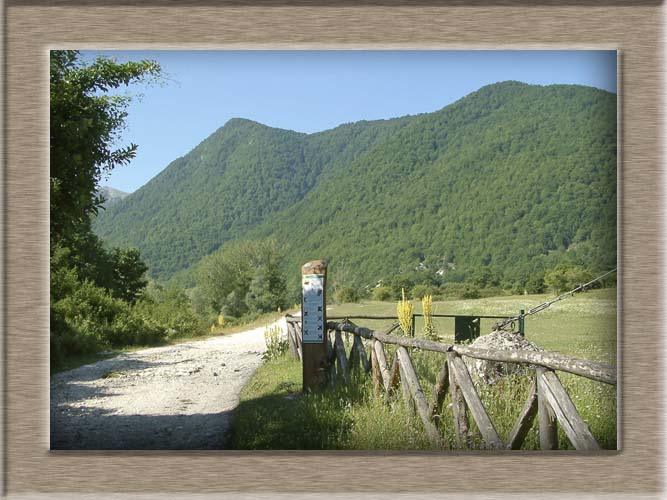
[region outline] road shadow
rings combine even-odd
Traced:
[[[52,413],[51,418],[50,441],[50,450],[207,450],[230,449],[231,443],[231,423],[232,411],[207,414],[157,415],[119,415],[103,409],[93,407],[84,409],[66,418],[60,418]]]

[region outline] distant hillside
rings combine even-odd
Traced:
[[[245,119],[232,119],[185,156],[174,161],[152,180],[121,203],[101,213],[94,224],[95,232],[114,245],[132,245],[140,249],[154,276],[166,277],[191,265],[215,250],[226,241],[242,237],[252,228],[300,200],[322,179],[343,168],[372,145],[383,140],[409,121],[404,118],[395,120],[357,123],[341,126],[325,134],[308,135],[268,127]]]
[[[289,248],[287,263],[289,275],[297,276],[300,264],[314,258],[327,258],[334,265],[344,262],[354,273],[359,285],[418,267],[467,275],[484,268],[508,282],[525,282],[529,273],[542,271],[566,259],[593,269],[613,267],[616,257],[616,94],[588,87],[568,85],[537,86],[514,82],[505,82],[485,87],[436,112],[391,120],[347,124],[324,132],[309,135],[266,127],[246,120],[233,119],[184,157],[178,159],[142,188],[100,215],[94,226],[100,236],[114,245],[129,244],[140,248],[154,276],[167,278],[232,239],[274,236]]]
[[[99,194],[106,200],[103,207],[107,208],[115,204],[126,197],[130,194],[114,188],[107,186],[100,187]]]

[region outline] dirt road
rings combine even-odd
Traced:
[[[232,410],[237,406],[241,389],[262,361],[262,355],[266,348],[262,328],[226,336],[164,347],[146,349],[118,356],[53,376],[50,389],[51,429],[51,449],[224,449],[229,447]],[[285,330],[284,319],[275,323]]]

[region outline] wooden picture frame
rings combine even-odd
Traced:
[[[4,259],[5,391],[4,409],[5,492],[12,496],[106,497],[110,494],[189,497],[210,493],[217,498],[253,498],[281,493],[291,498],[346,497],[439,497],[444,493],[476,498],[552,494],[605,496],[614,492],[629,497],[659,497],[664,486],[660,476],[664,467],[663,416],[664,394],[661,287],[662,248],[658,222],[664,177],[660,162],[665,130],[659,108],[664,99],[662,34],[666,15],[662,2],[519,2],[418,2],[335,2],[324,7],[313,1],[225,2],[126,2],[11,0],[5,4],[5,79]],[[619,452],[594,453],[486,452],[455,453],[298,451],[292,452],[49,452],[48,175],[48,50],[55,48],[100,49],[132,48],[287,49],[617,49],[619,53],[619,374],[620,383]]]

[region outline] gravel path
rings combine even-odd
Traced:
[[[122,355],[52,376],[50,389],[51,433],[51,449],[229,449],[231,416],[233,409],[238,405],[240,390],[263,360],[261,356],[266,349],[263,335],[264,326],[256,329],[236,334],[164,347],[146,349]],[[285,331],[285,320],[275,323]]]

